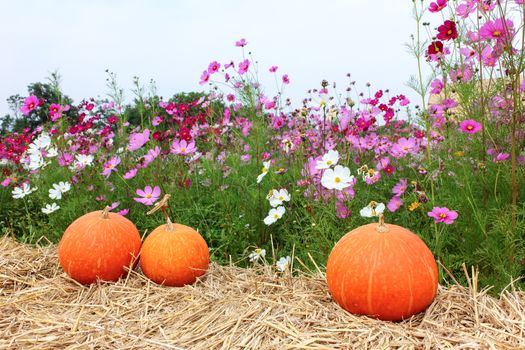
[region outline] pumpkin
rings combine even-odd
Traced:
[[[150,233],[145,240],[141,250],[140,266],[145,276],[157,283],[169,286],[182,286],[194,283],[198,277],[204,275],[208,267],[210,259],[208,247],[206,242],[200,234],[192,228],[181,224],[173,224],[165,212],[170,195],[165,195],[163,199],[147,214],[151,214],[159,209],[163,211],[166,220],[166,224],[159,226]]]
[[[432,302],[436,294],[438,283],[438,272],[435,260],[431,252],[422,240],[415,234],[404,228],[397,225],[385,224],[382,214],[378,223],[370,224],[359,227],[348,233],[340,239],[331,252],[328,259],[326,269],[326,276],[328,287],[334,300],[344,309],[354,314],[365,315],[384,320],[395,321],[405,319],[426,309]]]
[[[83,284],[95,283],[98,279],[106,281],[116,281],[126,273],[126,269],[136,262],[141,246],[141,237],[135,225],[128,219],[118,214],[110,212],[107,206],[103,211],[95,211],[84,215],[75,220],[65,231],[58,245],[58,257],[63,270],[73,279]]]

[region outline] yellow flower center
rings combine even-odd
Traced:
[[[180,148],[180,152],[186,152],[186,148],[182,147]]]
[[[332,165],[333,162],[330,160],[329,160],[325,163],[328,165]]]
[[[262,173],[265,173],[269,170],[265,167],[262,168]]]
[[[282,196],[280,196],[277,198],[281,201],[285,200],[284,199],[284,197]]]
[[[152,195],[150,194],[146,194],[146,196],[144,197],[148,198],[152,198]]]
[[[444,219],[448,216],[446,215],[448,214],[443,213],[439,214],[439,217],[443,219]]]
[[[501,32],[498,30],[497,30],[493,32],[493,36],[497,37],[501,35]]]
[[[339,183],[341,182],[341,178],[339,177],[335,177],[334,182]]]

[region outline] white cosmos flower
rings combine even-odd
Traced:
[[[53,184],[53,188],[49,189],[49,197],[52,199],[62,199],[62,192],[58,184]]]
[[[56,211],[60,208],[56,203],[51,203],[53,204],[46,204],[44,208],[41,209],[41,211],[45,214],[50,214]]]
[[[57,187],[55,187],[55,184],[52,186],[60,190],[63,193],[68,192],[71,188],[71,184],[68,182],[59,182],[57,185]]]
[[[281,257],[276,263],[276,267],[278,271],[283,272],[289,269],[289,267],[291,263],[291,257],[289,256],[285,256],[287,257]]]
[[[278,190],[273,189],[270,193],[268,197],[269,202],[272,207],[276,207],[283,204],[284,201],[289,201],[290,199],[290,195],[286,189],[282,189]]]
[[[270,210],[268,216],[264,219],[264,223],[269,226],[270,225],[272,225],[274,223],[283,216],[285,212],[285,208],[283,206],[279,206],[279,207]]]
[[[51,138],[46,132],[42,133],[33,141],[33,143],[37,148],[42,149],[47,149],[51,144]]]
[[[321,183],[325,188],[330,189],[342,190],[350,186],[354,178],[350,173],[350,169],[346,167],[340,165],[336,165],[334,169],[329,169],[325,170],[321,179]]]
[[[249,257],[250,262],[254,262],[261,258],[264,258],[266,254],[266,250],[264,249],[258,248],[256,249],[250,253],[248,257]]]
[[[57,148],[56,147],[53,147],[49,148],[47,152],[46,157],[50,158],[52,157],[56,157],[58,154]]]
[[[263,166],[261,174],[258,175],[257,179],[257,183],[260,183],[264,177],[268,172],[271,165],[271,161],[265,161],[267,162],[263,162]]]
[[[331,167],[333,165],[335,166],[338,162],[339,158],[339,154],[337,150],[330,150],[324,155],[323,155],[322,159],[317,161],[316,166],[315,168],[319,170],[322,169],[327,169]]]
[[[382,203],[377,203],[373,201],[368,205],[360,210],[360,215],[363,217],[377,217],[384,212],[386,206]]]
[[[76,169],[83,168],[87,166],[91,166],[91,163],[92,165],[94,159],[93,155],[88,155],[78,154],[74,157],[76,158],[76,162],[74,164],[74,168]]]
[[[33,192],[37,190],[37,188],[32,188],[26,183],[25,183],[20,187],[16,187],[12,192],[12,197],[15,199],[20,199]]]

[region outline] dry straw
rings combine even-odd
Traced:
[[[192,286],[173,288],[159,286],[149,281],[139,272],[131,271],[127,277],[116,283],[104,283],[88,286],[80,286],[65,275],[58,264],[55,246],[35,248],[19,244],[7,238],[0,238],[0,349],[353,349],[525,349],[525,294],[510,287],[497,299],[477,290],[475,274],[470,279],[468,288],[457,285],[446,288],[440,287],[436,300],[425,313],[400,323],[384,322],[352,315],[339,308],[330,297],[322,273],[292,277],[277,273],[267,266],[245,269],[233,266],[223,267],[213,264],[205,277]]]

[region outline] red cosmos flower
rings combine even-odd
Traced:
[[[455,22],[448,20],[446,20],[443,24],[438,27],[438,31],[437,38],[441,40],[453,40],[457,38],[458,37],[458,33],[457,31]]]
[[[116,115],[112,115],[108,117],[108,122],[111,124],[116,124],[118,121],[119,120],[117,116]]]
[[[428,47],[427,52],[428,56],[433,55],[443,54],[444,52],[443,43],[440,41],[433,41]]]
[[[178,135],[180,139],[188,141],[192,140],[192,137],[189,129],[184,127],[181,127],[179,131]]]

